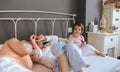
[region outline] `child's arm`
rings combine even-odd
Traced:
[[[86,42],[83,36],[81,36],[81,40],[82,46],[81,44],[82,47],[86,45]]]
[[[50,41],[50,45],[52,45],[58,42],[58,36],[54,35],[48,35],[50,36],[46,36],[46,40],[49,41]]]
[[[81,40],[82,43],[81,46],[82,47],[86,45],[86,41],[83,41]]]
[[[74,42],[73,35],[71,34],[68,39],[67,41],[68,45],[69,43],[73,43]]]
[[[41,57],[42,57],[43,53],[42,55],[42,51],[36,43],[36,38],[37,36],[36,35],[32,35],[30,38],[33,48],[33,51],[31,57],[33,61],[38,62],[39,62]]]
[[[32,58],[33,62],[38,62],[39,63],[41,59],[41,58],[43,55],[41,49],[36,49],[38,50],[34,50],[33,54],[31,56],[31,60]]]
[[[36,41],[42,41],[43,40],[50,41],[51,46],[52,45],[57,42],[58,42],[58,37],[55,35],[43,36],[45,35],[40,35],[36,38],[39,40]]]
[[[30,36],[30,40],[34,50],[39,49],[39,47],[36,43],[36,38],[38,37],[34,34]]]

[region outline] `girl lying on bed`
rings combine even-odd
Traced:
[[[77,46],[76,46],[72,44],[65,45],[64,43],[60,42],[56,43],[58,40],[57,36],[45,36],[41,35],[39,36],[37,42],[36,39],[36,35],[32,35],[30,39],[31,39],[31,41],[32,45],[26,41],[24,40],[22,40],[20,41],[15,38],[12,38],[6,41],[3,46],[1,50],[0,51],[0,71],[3,72],[33,72],[31,71],[32,67],[32,62],[31,57],[33,60],[33,61],[41,63],[47,65],[45,66],[53,67],[53,70],[56,72],[70,72],[68,71],[73,70],[75,72],[82,72],[82,70],[81,68],[86,66],[86,64],[84,60],[81,56],[81,54],[78,50]],[[42,45],[40,41],[45,39],[50,40],[50,43],[44,46]],[[37,55],[38,55],[38,57],[34,56]],[[41,48],[41,49],[39,48],[40,46]],[[68,63],[69,61],[69,65]],[[45,48],[42,48],[43,47]]]
[[[34,62],[40,63],[48,67],[53,68],[54,71],[57,72],[71,72],[68,70],[73,70],[73,72],[82,72],[82,69],[80,68],[84,67],[88,67],[88,66],[81,55],[81,53],[76,45],[72,44],[66,44],[62,42],[58,42],[58,37],[56,36],[50,35],[52,36],[45,36],[41,35],[37,36],[36,35],[32,35],[30,38],[31,42],[33,46],[34,50],[33,55],[32,53],[31,57]],[[42,40],[46,40],[50,42],[45,45],[43,45],[41,41],[44,41]]]
[[[92,46],[88,44],[86,44],[86,42],[83,36],[82,35],[83,31],[84,33],[84,26],[80,23],[75,23],[73,27],[73,32],[72,30],[73,33],[69,36],[68,43],[69,45],[69,43],[73,43],[78,46],[81,51],[82,51],[82,55],[85,56],[93,54],[96,54],[103,57],[105,56],[105,54],[97,50]]]

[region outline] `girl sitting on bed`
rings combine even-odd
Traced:
[[[87,67],[87,65],[80,53],[78,47],[76,45],[72,44],[67,44],[66,46],[66,44],[62,42],[58,42],[58,37],[53,35],[48,36],[38,35],[40,36],[32,35],[31,35],[30,39],[33,47],[34,49],[34,51],[32,55],[31,56],[31,57],[34,63],[35,62],[36,62],[44,65],[50,68],[54,68],[52,69],[56,72],[70,72],[70,70],[73,70],[75,72],[82,72],[82,67]],[[50,42],[48,43],[44,45],[43,45],[41,41],[44,41],[42,40],[46,40]]]
[[[73,27],[73,32],[69,37],[68,42],[67,40],[68,44],[72,43],[76,45],[81,49],[83,57],[84,56],[91,55],[92,54],[96,54],[103,57],[105,56],[105,54],[97,50],[92,46],[88,44],[86,44],[86,42],[83,36],[82,35],[83,31],[84,33],[84,28],[83,24],[79,23],[75,23]]]

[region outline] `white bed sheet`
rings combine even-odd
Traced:
[[[120,68],[119,70],[120,66],[119,63],[120,65],[120,60],[107,56],[105,57],[101,57],[96,55],[93,55],[85,57],[85,59],[88,63],[88,64],[92,65],[88,68],[83,68],[83,72],[120,72]],[[33,71],[36,72],[53,72],[52,69],[50,69],[46,67],[39,64],[34,64]]]
[[[119,64],[120,64],[120,60],[107,56],[106,57],[102,57],[94,55],[89,56],[85,57],[85,59],[88,63],[88,64],[92,65],[88,68],[83,68],[83,72],[120,72],[120,71],[115,71],[115,70],[118,65]],[[119,65],[119,66],[120,66],[120,65]]]
[[[119,70],[120,66],[120,60],[107,56],[106,57],[102,57],[95,55],[89,55],[91,56],[84,57],[87,62],[87,63],[91,65],[89,68],[83,68],[83,72],[120,72],[120,68]],[[33,71],[36,72],[53,72],[53,70],[49,68],[48,68],[45,66],[38,64],[34,64],[33,67]],[[0,49],[2,46],[2,44],[0,44]]]

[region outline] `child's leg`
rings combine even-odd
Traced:
[[[66,53],[63,54],[57,58],[57,62],[61,71],[62,72],[71,72],[69,70],[69,66],[67,58],[65,54]]]
[[[65,52],[65,48],[63,48],[65,44],[61,42],[57,43],[56,43],[52,46],[51,50],[54,56],[56,57],[57,61],[58,62],[55,62],[53,70],[56,72],[70,72],[69,69],[70,71],[69,67],[71,66],[69,66],[67,58]]]
[[[81,48],[83,55],[86,56],[94,54],[96,54],[100,56],[103,56],[104,58],[105,54],[99,51],[94,47],[91,45],[87,44],[87,45]]]
[[[79,48],[74,44],[68,44],[65,46],[66,50],[66,55],[69,61],[70,66],[71,66],[74,71],[74,72],[78,72],[81,71],[82,72],[82,67],[89,67],[90,65],[86,63],[82,55],[81,49]]]
[[[97,50],[95,50],[95,53],[100,56],[105,57],[106,55],[104,53]]]
[[[96,50],[95,47],[92,46],[88,44],[86,45],[81,48],[82,52],[83,57],[84,56],[87,56],[96,54],[94,51]]]
[[[69,67],[72,67],[72,70],[74,70],[74,72],[78,72],[79,70],[82,71],[80,69],[83,67],[87,67],[85,66],[89,64],[86,64],[86,63],[83,58],[80,50],[76,45],[72,44],[70,44],[66,45],[61,42],[54,44],[51,49],[52,49],[52,52],[55,57],[56,57],[60,67],[58,67],[62,69],[61,70],[63,69],[65,72],[65,68],[63,68],[65,65],[66,64],[66,68],[67,70],[66,71],[70,70],[69,69],[68,67],[67,69],[67,65],[69,61]],[[64,62],[64,57],[65,59],[64,54],[65,53],[67,54],[65,54],[68,60],[68,62],[66,63]],[[58,70],[57,72],[59,72]]]

